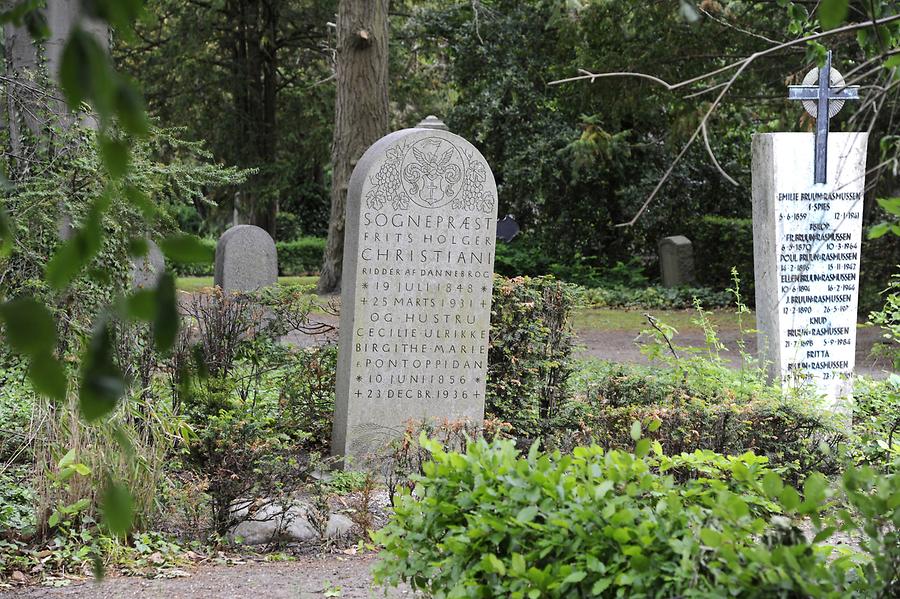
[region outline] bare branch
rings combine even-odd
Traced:
[[[720,165],[714,154],[709,141],[708,134],[708,129],[705,120],[701,125],[703,139],[706,150],[713,164],[717,169],[721,175],[725,179],[735,186],[739,186],[738,182],[733,179]]]
[[[760,57],[768,55],[783,49],[826,37],[870,27],[887,24],[895,21],[900,20],[900,14],[855,24],[853,24],[789,41],[758,52],[750,56],[704,74],[673,84],[669,84],[661,79],[640,73],[627,72],[605,73],[592,73],[584,69],[579,69],[582,75],[550,82],[548,85],[556,85],[581,80],[593,80],[598,78],[619,76],[640,77],[653,80],[672,90],[687,86],[713,77],[736,68],[740,68]]]
[[[632,219],[626,222],[616,224],[617,227],[633,226],[647,209],[662,187],[668,180],[677,165],[702,132],[706,147],[717,169],[731,182],[736,185],[733,179],[722,170],[711,151],[706,134],[706,125],[710,116],[745,69],[759,58],[770,55],[780,50],[808,42],[848,32],[889,23],[900,20],[900,14],[853,24],[789,41],[757,52],[738,61],[698,76],[673,84],[656,77],[642,73],[630,72],[593,73],[584,69],[578,69],[581,75],[551,82],[547,85],[556,85],[573,81],[586,80],[592,82],[599,78],[627,76],[648,79],[665,87],[671,91],[697,83],[734,69],[738,69],[728,81],[686,96],[691,97],[713,90],[722,88],[720,92],[704,115],[696,129]]]

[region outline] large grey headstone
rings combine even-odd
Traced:
[[[216,247],[214,282],[225,292],[245,292],[254,291],[276,283],[278,271],[276,246],[270,235],[262,228],[251,225],[238,225],[228,229],[220,238]]]
[[[867,133],[831,133],[828,137],[827,184],[814,184],[814,142],[812,133],[771,133],[754,135],[752,145],[753,219],[757,325],[761,358],[768,363],[770,376],[788,385],[811,382],[832,407],[844,412],[852,387],[852,375],[855,364],[856,329]]]
[[[692,243],[687,237],[678,235],[664,238],[658,244],[662,283],[664,287],[670,288],[695,283],[695,273]]]
[[[155,288],[165,269],[165,259],[163,254],[158,245],[151,240],[147,239],[147,253],[143,256],[132,259],[132,286],[135,288]]]
[[[482,155],[468,141],[441,128],[442,123],[430,118],[426,126],[391,133],[370,147],[353,170],[348,192],[344,251],[340,337],[333,453],[357,457],[369,455],[391,438],[401,435],[407,420],[467,420],[479,422],[483,419],[496,225],[497,197],[494,176]]]

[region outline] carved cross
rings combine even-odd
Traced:
[[[434,196],[435,190],[439,190],[439,187],[435,181],[434,179],[430,179],[430,184],[427,188],[427,189],[430,193],[429,194],[428,199],[433,201],[434,200]]]
[[[842,105],[844,100],[853,100],[858,99],[858,86],[845,86],[839,73],[831,68],[832,60],[832,52],[828,50],[824,66],[818,70],[818,80],[816,85],[809,85],[789,86],[789,99],[815,102],[815,112],[806,106],[807,110],[816,120],[814,178],[814,183],[825,183],[827,168],[827,143],[830,118],[835,115]],[[836,74],[839,82],[836,87],[831,87],[832,71]]]

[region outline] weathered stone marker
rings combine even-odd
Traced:
[[[856,329],[867,133],[832,133],[827,136],[825,146],[813,133],[778,133],[754,135],[752,147],[753,217],[757,323],[761,358],[769,363],[770,375],[788,385],[811,381],[830,406],[844,412],[852,387],[852,375],[855,365]],[[824,84],[828,97],[851,99],[847,91],[830,89]],[[827,120],[835,111],[819,102],[818,118]],[[829,80],[843,82],[833,70]],[[799,99],[810,99],[791,92]]]
[[[343,267],[340,342],[332,450],[335,454],[360,458],[382,447],[387,440],[401,434],[407,420],[483,420],[496,226],[497,198],[494,177],[483,156],[468,141],[452,133],[436,118],[430,117],[415,127],[386,135],[367,150],[353,171],[348,192]]]
[[[662,283],[664,287],[670,288],[695,283],[695,273],[692,243],[688,238],[680,235],[667,237],[661,240],[658,245]]]
[[[224,292],[239,292],[254,291],[276,283],[278,271],[276,247],[271,237],[264,229],[251,225],[238,225],[228,229],[220,238],[216,247],[214,281]]]
[[[160,247],[153,241],[147,238],[147,253],[143,256],[132,259],[132,286],[135,288],[153,288],[157,285],[165,270],[165,259]]]

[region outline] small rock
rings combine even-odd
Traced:
[[[354,522],[348,517],[342,514],[335,513],[330,516],[327,524],[325,534],[326,538],[333,539],[349,536],[354,526]]]
[[[22,571],[16,570],[12,572],[10,579],[17,584],[23,584],[27,583],[28,579],[26,575]]]

